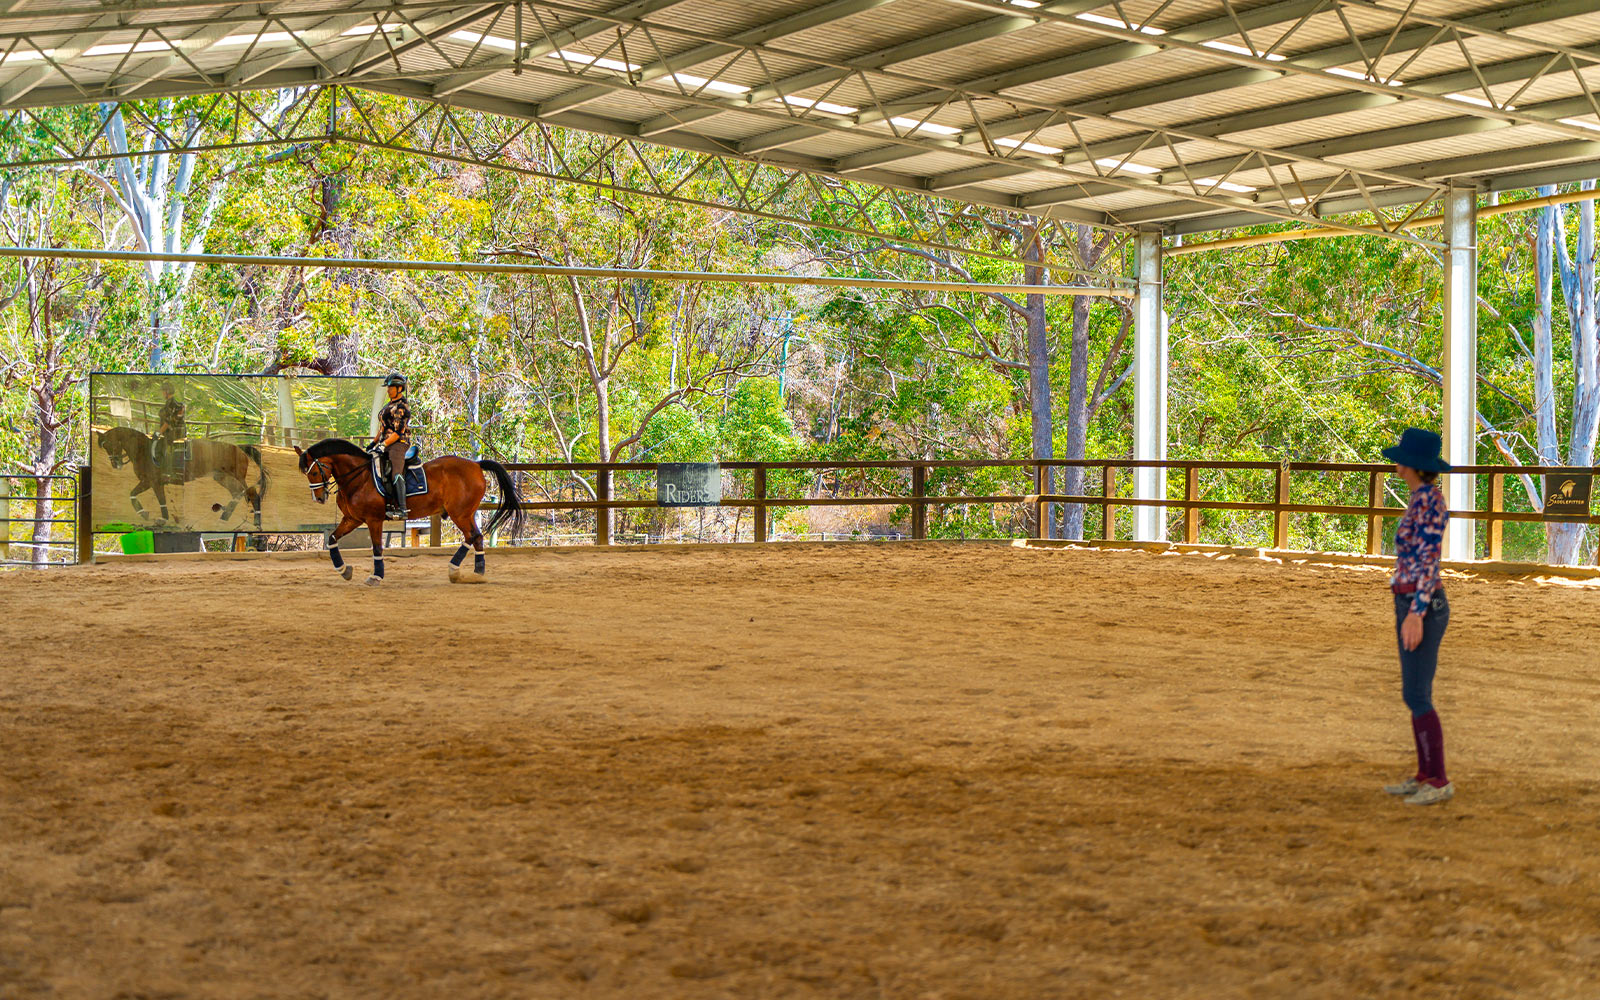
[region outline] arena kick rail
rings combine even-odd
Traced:
[[[767,542],[771,508],[814,506],[910,506],[913,539],[927,539],[928,507],[940,505],[1021,503],[1035,506],[1035,537],[1043,537],[1044,509],[1048,504],[1082,504],[1101,508],[1101,538],[1114,541],[1116,508],[1140,506],[1173,507],[1184,510],[1180,542],[1199,543],[1202,510],[1232,510],[1273,514],[1273,548],[1288,548],[1289,514],[1315,513],[1366,517],[1367,521],[1366,553],[1382,554],[1383,519],[1399,517],[1405,509],[1380,505],[1386,479],[1393,475],[1393,465],[1364,463],[1095,460],[1024,459],[1020,460],[907,460],[720,463],[724,470],[752,472],[752,496],[723,499],[718,506],[753,508],[755,542]],[[909,470],[911,494],[840,497],[781,497],[768,493],[768,473],[779,470],[845,471],[866,470]],[[596,510],[595,545],[612,545],[610,511],[657,507],[655,500],[616,500],[611,493],[614,473],[655,471],[653,463],[509,463],[505,468],[514,473],[534,472],[593,473],[597,500],[524,501],[523,510]],[[1454,467],[1452,473],[1489,476],[1488,510],[1451,510],[1452,517],[1488,522],[1486,558],[1502,560],[1504,522],[1543,522],[1542,513],[1505,510],[1504,489],[1506,476],[1600,473],[1600,467],[1476,465]],[[946,468],[1031,468],[1035,492],[1028,494],[949,496],[927,494],[928,470]],[[1292,502],[1292,474],[1306,472],[1364,473],[1368,476],[1367,505],[1304,504]],[[1208,500],[1199,494],[1202,470],[1274,471],[1274,497],[1270,502]],[[1146,468],[1184,472],[1183,496],[1160,499],[1138,499],[1116,494],[1116,472]],[[1051,469],[1076,468],[1102,470],[1104,486],[1100,495],[1057,494],[1047,491]],[[436,518],[430,531],[430,543],[438,545],[441,527]],[[1588,524],[1600,524],[1600,515],[1575,520]]]

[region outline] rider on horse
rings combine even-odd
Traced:
[[[154,445],[154,460],[169,474],[175,471],[182,444],[186,437],[186,418],[184,403],[176,397],[174,384],[170,381],[163,381],[162,388],[165,401],[159,413],[159,429]]]
[[[374,451],[387,454],[395,497],[394,504],[400,521],[405,521],[407,516],[406,486],[404,473],[406,452],[411,440],[409,427],[410,407],[404,397],[408,382],[400,373],[390,373],[382,383],[387,388],[390,401],[379,413],[380,428],[372,446]]]

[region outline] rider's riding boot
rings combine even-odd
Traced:
[[[403,474],[394,476],[392,481],[395,497],[394,506],[399,515],[397,519],[403,522],[407,520],[407,503],[405,478]]]

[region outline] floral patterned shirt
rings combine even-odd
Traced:
[[[1434,592],[1440,588],[1440,557],[1443,535],[1450,515],[1443,495],[1435,485],[1423,484],[1413,491],[1407,510],[1399,522],[1396,535],[1397,558],[1391,585],[1416,585],[1410,611],[1419,615],[1425,615]]]
[[[410,409],[403,396],[389,402],[380,413],[380,423],[385,437],[392,432],[398,436],[397,444],[409,445],[411,440],[409,425]]]

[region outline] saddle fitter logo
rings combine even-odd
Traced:
[[[1590,515],[1590,495],[1593,477],[1589,474],[1567,473],[1545,474],[1545,498],[1544,519],[1548,521],[1581,521]]]

